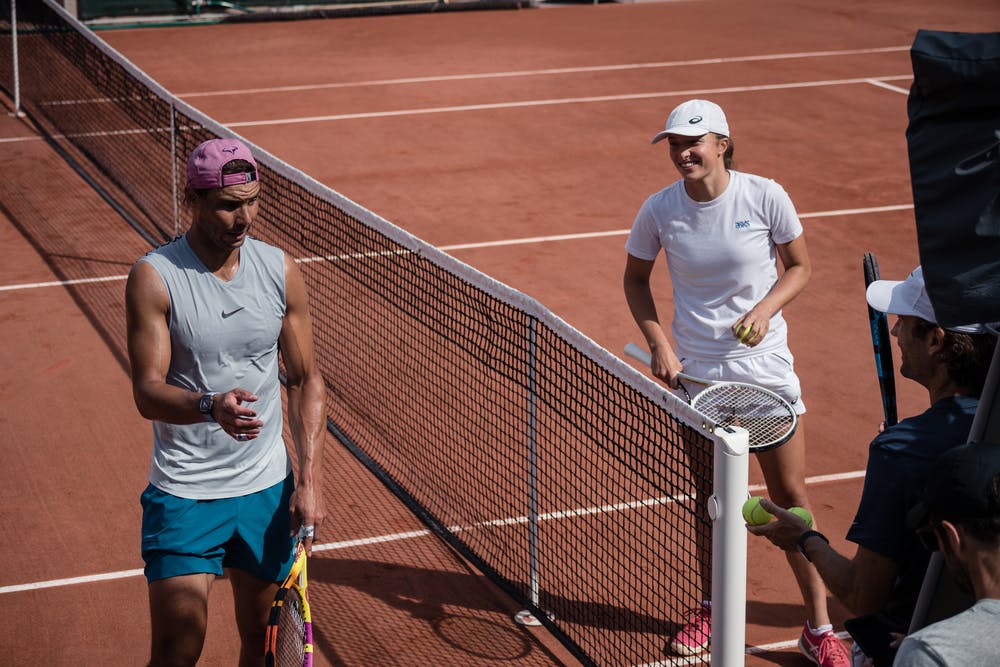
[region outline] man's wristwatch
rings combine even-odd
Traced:
[[[213,414],[214,402],[215,393],[207,393],[202,395],[199,401],[199,410],[203,417],[204,421],[208,422],[215,421]]]
[[[811,559],[805,549],[805,542],[812,537],[816,537],[822,540],[829,545],[829,540],[820,532],[813,530],[804,531],[797,542],[797,549],[806,559],[806,560],[811,562]]]

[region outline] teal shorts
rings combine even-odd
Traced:
[[[289,572],[293,557],[294,539],[290,534],[289,502],[295,484],[291,473],[284,481],[258,492],[239,497],[207,500],[179,498],[149,484],[142,495],[142,555],[145,562],[145,574],[148,582],[176,576],[199,573],[222,574],[224,568],[237,568],[264,581],[281,582]]]

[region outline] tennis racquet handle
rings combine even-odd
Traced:
[[[635,343],[629,342],[624,349],[625,354],[647,365],[651,364],[651,354]],[[710,386],[715,383],[711,381],[691,376],[682,372],[677,374],[677,378],[701,385],[706,386]]]
[[[651,364],[651,354],[632,341],[626,344],[624,350],[625,354],[647,365],[647,366]]]

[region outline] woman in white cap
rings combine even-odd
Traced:
[[[682,178],[647,198],[637,214],[626,247],[628,254],[623,287],[631,312],[651,351],[651,372],[676,389],[678,372],[704,378],[755,383],[780,394],[801,414],[797,434],[783,446],[757,455],[771,500],[783,507],[808,507],[805,479],[804,410],[781,309],[803,290],[810,277],[811,267],[802,227],[790,198],[776,181],[732,170],[733,144],[725,114],[716,103],[695,99],[680,104],[669,116],[664,130],[653,137],[654,144],[667,139],[670,160]],[[826,603],[826,589],[814,568],[800,554],[792,553],[787,557],[803,596],[808,616],[798,647],[811,661],[824,666],[849,665],[848,651],[832,631]],[[684,656],[700,652],[708,646],[711,629],[711,602],[707,599],[671,641],[671,650]],[[654,263],[661,250],[665,253],[673,294],[672,345],[659,319],[649,282]],[[711,480],[701,480],[699,494],[709,495]],[[779,276],[777,259],[784,269]]]

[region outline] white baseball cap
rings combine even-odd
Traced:
[[[665,129],[654,136],[651,143],[655,144],[671,134],[693,137],[713,133],[729,137],[730,131],[724,112],[720,106],[708,100],[694,99],[685,102],[675,108],[668,117],[665,125]]]
[[[921,267],[917,266],[905,280],[899,281],[878,280],[871,283],[866,290],[866,300],[872,308],[889,314],[918,317],[937,325],[937,319],[926,289]],[[973,324],[945,328],[951,331],[970,334],[983,333],[987,330],[981,324]]]

